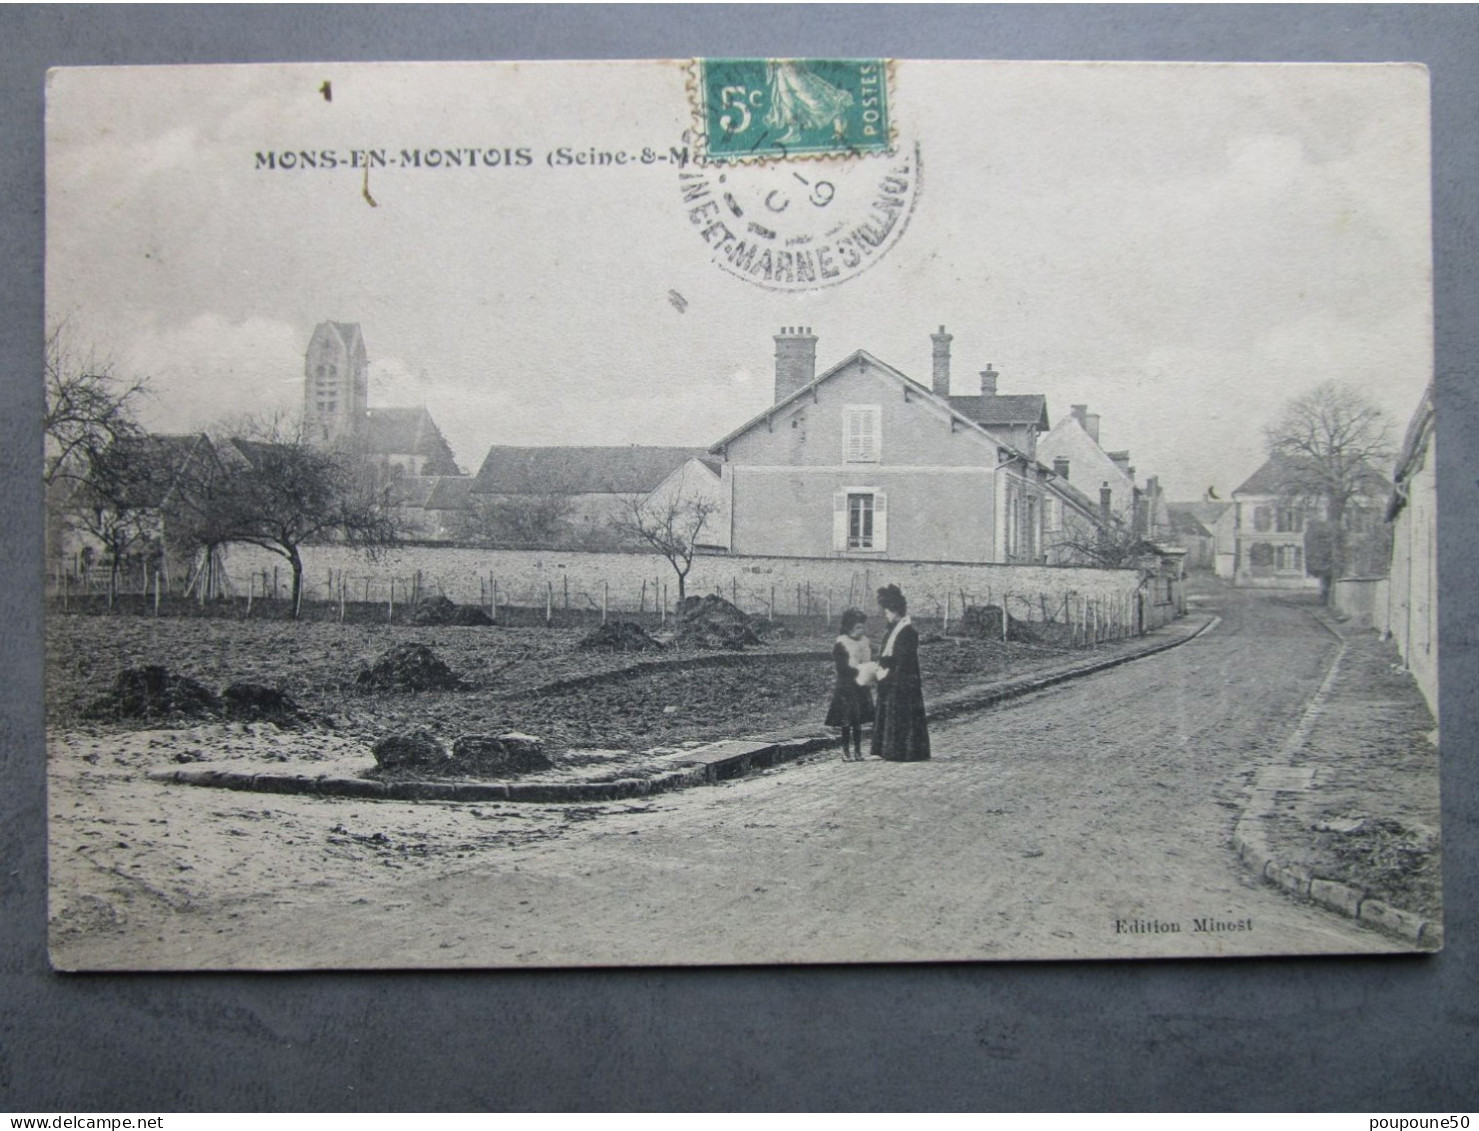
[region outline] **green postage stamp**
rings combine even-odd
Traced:
[[[826,156],[888,151],[891,145],[889,105],[889,68],[886,60],[782,59],[699,59],[697,90],[708,161],[726,162],[806,156]]]

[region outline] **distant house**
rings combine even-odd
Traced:
[[[470,509],[470,489],[473,481],[471,476],[424,476],[398,475],[391,478],[386,485],[389,501],[408,538],[415,540],[440,541],[457,541],[464,536],[465,517]]]
[[[1237,586],[1271,588],[1320,588],[1322,575],[1331,576],[1334,533],[1323,503],[1286,498],[1281,487],[1288,477],[1279,457],[1271,457],[1232,493],[1234,508],[1234,562],[1232,581]],[[1376,498],[1356,497],[1346,507],[1339,536],[1344,541],[1343,576],[1369,578],[1385,575],[1389,550],[1381,509]],[[1372,477],[1376,486],[1389,485],[1378,475]]]
[[[1234,548],[1231,515],[1233,503],[1224,501],[1205,501],[1186,503],[1167,503],[1166,508],[1170,527],[1169,542],[1187,549],[1186,570],[1219,571],[1219,561],[1224,555],[1230,559]]]
[[[1320,583],[1306,568],[1306,527],[1314,516],[1305,505],[1281,498],[1282,471],[1278,460],[1271,457],[1231,493],[1235,514],[1234,585],[1247,587],[1299,589],[1318,588]]]
[[[167,586],[185,579],[198,549],[197,536],[208,494],[224,471],[217,450],[204,433],[189,434],[147,434],[116,444],[104,461],[110,472],[96,486],[71,480],[60,480],[48,504],[58,523],[54,546],[73,573],[83,574],[114,557],[131,558],[162,574]]]
[[[1106,502],[1110,513],[1127,527],[1134,526],[1137,494],[1133,469],[1128,452],[1107,453],[1099,444],[1100,415],[1088,412],[1087,405],[1072,405],[1070,412],[1038,440],[1036,450],[1037,459],[1052,470],[1059,479],[1069,483],[1088,497]],[[1107,489],[1108,496],[1100,494]]]
[[[714,445],[711,452],[721,460],[721,485],[729,522],[729,548],[735,554],[887,560],[1036,563],[1045,561],[1044,522],[1052,475],[1019,446],[973,419],[991,411],[985,397],[949,397],[948,335],[937,334],[933,383],[927,386],[861,349],[817,376],[815,369],[816,339],[807,328],[785,328],[777,337],[774,403]],[[1045,415],[1034,408],[1019,425],[1023,443],[1035,439]],[[971,416],[954,406],[957,399],[970,402]]]
[[[718,460],[706,456],[691,458],[672,472],[647,496],[646,505],[653,513],[660,514],[669,508],[681,508],[695,503],[708,514],[695,544],[702,551],[728,551],[729,523],[723,494],[722,465]]]
[[[491,446],[469,488],[469,506],[489,516],[490,541],[498,542],[499,527],[512,528],[512,542],[524,545],[547,544],[565,547],[610,548],[620,544],[614,525],[627,511],[631,502],[648,496],[688,462],[707,457],[703,449],[630,445],[618,447],[537,447]]]
[[[1435,721],[1438,717],[1437,524],[1436,441],[1433,391],[1430,385],[1409,424],[1394,475],[1394,487],[1385,514],[1392,531],[1389,586],[1387,593],[1386,626],[1430,707]]]

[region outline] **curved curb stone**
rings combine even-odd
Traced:
[[[1368,925],[1396,935],[1426,949],[1439,950],[1443,945],[1442,925],[1370,897],[1361,889],[1343,882],[1318,878],[1308,869],[1278,862],[1271,854],[1259,823],[1269,810],[1273,791],[1269,790],[1264,810],[1255,811],[1251,802],[1238,819],[1233,832],[1232,845],[1243,864],[1259,878],[1296,896]],[[1319,614],[1312,614],[1316,620],[1344,645],[1344,637]]]
[[[1362,889],[1339,881],[1316,878],[1308,869],[1278,863],[1270,857],[1259,833],[1244,829],[1246,818],[1240,821],[1232,842],[1243,864],[1260,879],[1298,897],[1365,924],[1399,936],[1426,949],[1439,950],[1443,945],[1443,927],[1439,924],[1366,895]]]
[[[810,733],[773,739],[727,739],[663,758],[676,768],[646,779],[629,778],[603,782],[546,782],[384,781],[333,774],[247,772],[212,769],[172,768],[148,771],[149,779],[167,783],[260,792],[373,799],[422,801],[570,803],[624,800],[738,777],[754,769],[772,766],[835,744],[835,738]],[[1212,617],[1193,631],[1147,648],[1012,683],[969,688],[937,700],[930,718],[946,719],[1157,654],[1187,643],[1214,627],[1219,618]]]

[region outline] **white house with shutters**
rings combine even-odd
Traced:
[[[815,374],[816,339],[807,328],[787,328],[777,337],[775,396],[772,405],[714,445],[710,453],[720,460],[720,490],[728,523],[727,544],[734,554],[1027,564],[1044,562],[1053,521],[1061,522],[1064,509],[1089,506],[1083,494],[1056,492],[1052,472],[1020,447],[953,405],[937,349],[935,383],[927,386],[861,349],[821,374]]]

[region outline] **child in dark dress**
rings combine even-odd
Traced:
[[[825,720],[826,725],[840,728],[844,760],[863,760],[861,736],[864,723],[870,722],[874,716],[872,697],[869,685],[875,666],[872,662],[871,643],[864,633],[867,616],[857,608],[849,608],[841,616],[841,633],[834,645],[833,654],[836,676],[833,694]]]

